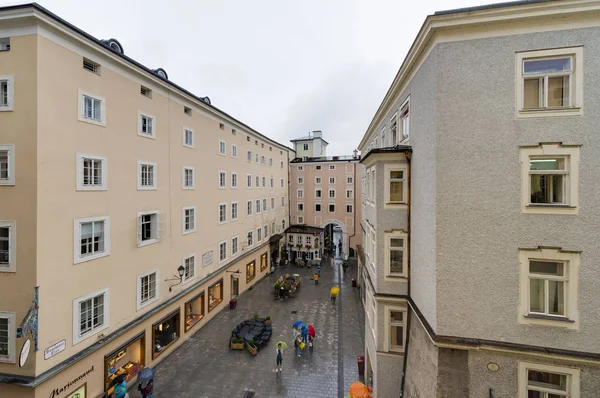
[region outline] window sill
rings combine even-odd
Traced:
[[[142,241],[140,242],[139,240],[137,246],[140,247],[148,246],[159,242],[159,239],[157,238],[154,239]]]
[[[14,186],[15,184],[16,183],[12,180],[0,180],[0,186]]]
[[[137,307],[137,311],[138,311],[146,307],[151,305],[157,301],[158,301],[159,297],[158,296],[154,298],[143,303],[139,303]]]
[[[156,138],[156,136],[155,135],[145,134],[147,133],[138,132],[138,136],[146,138],[155,140]]]
[[[2,264],[4,265],[0,266],[0,273],[15,273],[16,271],[16,265],[12,264]]]
[[[196,276],[191,276],[193,277],[190,277],[186,279],[182,279],[182,280],[181,284],[184,285],[196,279]]]
[[[517,112],[517,117],[520,118],[553,117],[570,116],[579,116],[583,114],[581,107],[568,107],[564,108],[560,107],[561,108],[547,108],[525,109],[519,109]]]
[[[193,190],[196,188],[194,187],[185,187],[185,186],[181,189],[184,190]]]
[[[575,321],[563,316],[554,316],[539,314],[533,314],[531,313],[523,316],[526,318],[531,319],[539,319],[544,320],[561,322],[570,323],[575,323]]]
[[[73,345],[76,345],[93,336],[105,330],[109,327],[109,325],[105,325],[101,327],[87,333],[85,335],[77,336],[74,338]]]
[[[75,258],[74,264],[76,264],[86,262],[100,258],[107,256],[111,253],[109,252],[104,252],[102,253],[97,254],[81,257],[79,254],[79,256]]]
[[[12,105],[12,104],[8,106],[0,106],[0,112],[10,112],[14,110],[13,106]]]
[[[184,230],[182,234],[183,235],[187,235],[193,233],[197,232],[196,231],[196,229],[192,229],[194,230]]]
[[[183,144],[183,147],[189,148],[193,149],[194,147],[194,145]]]
[[[80,117],[78,120],[82,122],[87,123],[98,126],[102,127],[106,127],[106,122],[103,120],[99,121],[94,119],[88,119],[84,117]]]
[[[149,187],[143,186],[138,186],[137,190],[140,191],[148,191],[157,190],[157,186],[147,186]]]
[[[77,191],[106,191],[108,187],[104,186],[83,186],[79,185],[81,186],[77,186]]]
[[[543,208],[576,208],[576,206],[574,206],[566,204],[545,204],[539,203],[533,204],[531,203],[527,205],[527,207],[532,208],[538,207]]]
[[[389,274],[385,277],[388,278],[398,280],[406,280],[409,278],[405,275],[399,275]]]

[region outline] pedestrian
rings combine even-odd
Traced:
[[[297,357],[301,357],[302,344],[303,344],[302,340],[300,336],[298,336],[295,340],[295,346]]]
[[[142,387],[142,383],[138,383],[138,389],[141,393],[143,398],[152,398],[153,390],[153,379],[150,379],[147,383],[145,387]]]
[[[306,325],[304,324],[302,324],[301,328],[301,332],[302,342],[305,344],[307,344],[308,340],[308,329]]]
[[[315,284],[318,284],[319,276],[319,275],[320,274],[316,273],[315,272],[314,277]]]
[[[283,286],[281,286],[279,290],[279,296],[280,300],[284,300],[285,296],[285,290]]]
[[[320,265],[317,265],[317,273],[320,278],[320,276],[321,269]]]
[[[283,355],[282,357],[283,349],[282,345],[283,344],[279,343],[276,349],[276,372],[281,372],[282,370],[282,366],[281,368],[282,363]]]
[[[115,398],[129,398],[129,396],[127,392],[127,386],[126,379],[125,377],[121,377],[121,379],[115,384],[112,397]]]
[[[313,349],[313,341],[314,339],[312,335],[309,335],[309,349],[312,353]]]

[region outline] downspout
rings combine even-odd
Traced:
[[[407,265],[408,287],[407,294],[410,299],[411,288],[410,277],[411,252],[410,248],[411,240],[411,161],[411,152],[404,152],[408,165],[407,171],[408,185],[408,192],[407,196],[408,202],[407,214],[408,224],[408,231],[407,246],[408,256]],[[402,373],[400,397],[404,397],[404,389],[405,383],[409,341],[410,337],[411,313],[410,307],[408,307],[407,316],[407,323],[406,327],[407,329]]]

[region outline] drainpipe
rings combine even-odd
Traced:
[[[408,162],[407,175],[409,188],[407,197],[408,201],[407,215],[408,223],[408,237],[407,241],[408,259],[407,269],[408,283],[408,297],[410,298],[411,287],[410,280],[410,275],[411,267],[410,269],[411,259],[410,251],[411,237],[411,162],[411,153],[405,152],[405,157]],[[404,397],[405,378],[407,362],[409,341],[410,337],[411,313],[410,307],[407,305],[407,330],[404,355],[400,397]]]

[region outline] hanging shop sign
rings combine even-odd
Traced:
[[[66,340],[62,340],[52,345],[44,350],[44,359],[46,360],[52,357],[65,350],[66,348]]]

